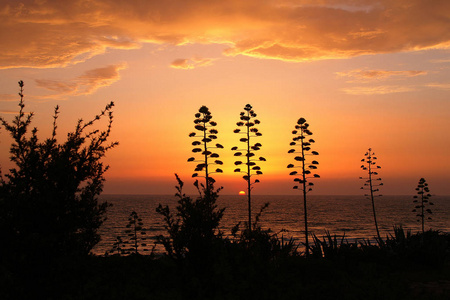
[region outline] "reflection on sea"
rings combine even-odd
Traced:
[[[310,231],[320,237],[328,231],[339,236],[344,235],[350,241],[357,239],[372,239],[376,236],[372,213],[371,202],[362,196],[325,196],[309,195],[308,200],[308,225]],[[107,220],[100,229],[101,241],[93,250],[93,254],[102,255],[111,248],[117,235],[124,235],[130,213],[135,210],[143,220],[144,226],[147,230],[147,235],[150,239],[148,243],[153,244],[156,236],[161,234],[165,235],[163,220],[155,211],[159,203],[174,208],[177,204],[175,196],[147,195],[102,195],[100,200],[105,200],[114,205],[108,211]],[[260,207],[266,202],[270,202],[269,206],[264,212],[261,218],[261,224],[263,228],[269,228],[274,232],[288,238],[293,237],[299,244],[304,240],[303,227],[303,203],[300,196],[271,196],[254,195],[251,200],[254,214],[258,212]],[[384,196],[376,199],[377,218],[382,238],[393,231],[393,227],[401,225],[406,229],[411,229],[413,233],[419,231],[420,226],[414,213],[410,211],[414,208],[412,196]],[[247,219],[247,198],[241,196],[221,195],[218,201],[219,207],[226,207],[225,215],[221,223],[221,229],[227,237],[230,233],[231,228],[240,221],[244,223]],[[426,229],[433,229],[450,232],[450,196],[433,196],[433,220],[426,223]],[[154,250],[158,252],[163,251],[163,247],[159,246]]]

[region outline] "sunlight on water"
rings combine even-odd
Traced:
[[[328,230],[331,234],[340,236],[344,235],[350,241],[360,238],[373,239],[375,232],[370,201],[361,196],[319,196],[311,195],[308,202],[308,220],[309,230],[320,237]],[[148,244],[153,245],[156,236],[161,234],[165,235],[163,220],[155,211],[159,203],[175,208],[177,199],[173,196],[147,195],[104,195],[100,197],[114,205],[108,210],[107,220],[100,229],[101,241],[93,250],[93,254],[102,255],[111,248],[117,235],[124,235],[130,212],[131,213],[134,209],[143,220],[144,226],[148,231],[147,235],[150,239]],[[299,196],[261,196],[255,195],[253,199],[252,210],[254,216],[265,202],[270,202],[269,206],[264,212],[261,218],[261,225],[265,228],[269,228],[274,232],[278,233],[283,229],[288,231],[280,233],[285,237],[293,237],[300,243],[304,238],[303,207]],[[376,200],[377,217],[381,235],[384,237],[393,231],[395,225],[401,225],[406,229],[411,229],[413,233],[419,230],[420,226],[412,210],[414,206],[412,196],[384,196]],[[221,225],[221,229],[226,236],[230,235],[230,229],[240,221],[244,223],[247,218],[247,207],[246,198],[238,196],[225,195],[219,197],[218,203],[219,207],[227,207]],[[448,213],[450,209],[450,196],[433,196],[433,220],[426,223],[426,229],[440,230],[446,232],[450,232],[450,217]],[[159,245],[155,251],[162,252],[163,248]]]

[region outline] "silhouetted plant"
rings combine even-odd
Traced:
[[[108,251],[106,251],[105,256],[107,256],[110,254],[116,254],[120,256],[120,255],[125,254],[126,250],[126,243],[123,241],[122,236],[117,236],[115,241],[113,244],[112,248]]]
[[[245,156],[246,158],[244,162],[239,160],[234,163],[237,166],[244,164],[247,165],[243,171],[241,168],[236,168],[234,172],[244,173],[243,179],[247,182],[248,212],[248,229],[251,230],[251,191],[255,183],[260,183],[259,179],[255,179],[252,183],[252,176],[263,174],[260,167],[255,163],[259,161],[266,161],[265,157],[259,157],[258,159],[254,159],[256,151],[260,150],[262,145],[259,143],[251,144],[251,139],[262,135],[255,126],[261,122],[257,119],[255,119],[257,115],[252,109],[252,105],[248,104],[244,107],[245,111],[240,113],[240,121],[235,124],[240,127],[245,126],[245,130],[241,133],[241,129],[235,129],[233,133],[243,134],[246,136],[242,138],[241,137],[240,142],[245,143],[245,147],[241,149],[235,146],[230,150],[236,151],[234,156]]]
[[[383,180],[378,177],[378,172],[373,170],[382,168],[376,164],[377,158],[371,148],[364,154],[365,158],[361,159],[362,164],[361,168],[368,173],[368,177],[358,177],[365,181],[361,189],[370,191],[369,193],[364,195],[369,200],[371,200],[374,220],[375,225],[377,234],[377,239],[379,243],[383,242],[380,235],[377,221],[374,198],[383,196],[380,194],[376,194],[379,190],[379,186],[383,186],[383,182],[377,182]]]
[[[223,148],[222,144],[216,144],[214,148],[210,143],[217,138],[218,131],[213,127],[218,126],[216,122],[212,121],[212,116],[209,110],[205,105],[199,108],[199,112],[195,114],[195,118],[194,122],[196,130],[200,132],[198,136],[196,132],[192,132],[188,135],[198,139],[191,144],[195,147],[191,152],[197,153],[201,153],[203,159],[197,160],[193,157],[189,158],[187,162],[197,162],[195,173],[193,173],[192,177],[205,177],[205,192],[209,193],[210,187],[215,181],[210,175],[214,173],[223,173],[222,169],[217,168],[213,171],[209,170],[211,165],[223,165],[223,161],[216,159],[220,157],[217,153],[213,153],[210,149]],[[198,172],[204,172],[204,176],[200,176]]]
[[[307,193],[311,191],[314,183],[309,181],[309,179],[321,177],[317,174],[312,174],[311,170],[317,169],[318,162],[315,160],[311,160],[311,162],[307,162],[307,156],[315,156],[319,154],[317,151],[311,151],[311,145],[316,142],[312,139],[305,140],[313,134],[309,129],[309,125],[304,118],[300,118],[297,122],[297,124],[292,132],[294,136],[290,146],[294,147],[287,152],[296,154],[295,161],[300,163],[300,165],[289,164],[286,168],[300,168],[300,173],[296,171],[290,172],[290,175],[297,177],[293,180],[299,185],[295,185],[292,189],[298,189],[302,191],[304,208],[305,241],[306,253],[308,256],[309,250],[308,226],[307,217]]]
[[[129,250],[138,255],[138,250],[139,246],[144,247],[143,251],[148,251],[146,242],[147,238],[146,235],[146,231],[143,227],[143,223],[142,220],[135,211],[132,211],[128,219],[129,223],[125,226],[128,228],[125,232],[128,236],[131,242],[131,246]]]
[[[8,255],[20,256],[29,254],[38,257],[76,254],[87,255],[100,238],[97,230],[105,219],[104,215],[108,204],[98,202],[98,195],[103,191],[104,173],[108,168],[101,161],[106,152],[118,144],[117,142],[108,143],[113,119],[112,110],[113,102],[107,105],[103,111],[88,122],[79,119],[74,131],[69,133],[65,142],[60,145],[56,138],[57,120],[60,107],[55,107],[52,133],[51,137],[42,142],[38,140],[36,127],[29,132],[29,127],[32,123],[33,113],[26,114],[24,108],[23,81],[19,81],[20,111],[11,124],[0,116],[0,122],[13,139],[10,150],[10,159],[15,165],[0,181],[0,232],[3,245],[0,251],[6,251]],[[107,118],[106,130],[102,131],[91,128],[103,118]]]
[[[261,206],[259,211],[255,216],[255,220],[251,226],[251,230],[247,227],[240,231],[240,226],[241,222],[239,222],[231,229],[231,234],[234,238],[236,243],[241,246],[246,253],[253,257],[263,261],[267,261],[282,257],[295,256],[297,255],[297,250],[298,246],[292,238],[285,240],[284,236],[279,237],[279,233],[283,233],[287,230],[282,230],[278,233],[273,232],[270,228],[266,229],[263,229],[260,222],[261,217],[263,213],[269,206],[269,202],[267,202]]]
[[[176,173],[177,184],[176,188],[178,192],[174,195],[178,198],[178,204],[176,207],[176,214],[174,215],[168,206],[159,205],[155,211],[164,217],[165,228],[169,236],[158,235],[158,240],[164,247],[169,257],[177,259],[182,259],[188,257],[199,260],[202,256],[205,260],[207,255],[211,255],[211,248],[214,241],[222,235],[218,228],[225,209],[218,209],[216,203],[218,195],[222,188],[214,189],[214,183],[209,184],[210,190],[207,191],[205,186],[199,187],[198,180],[194,184],[200,194],[195,200],[187,196],[183,193],[183,183]]]
[[[432,213],[431,209],[425,207],[428,205],[434,205],[434,203],[429,201],[429,199],[431,196],[428,186],[428,184],[424,178],[421,178],[418,183],[418,185],[416,189],[418,196],[416,195],[415,194],[413,202],[417,204],[413,210],[413,212],[417,212],[417,210],[419,210],[416,216],[419,217],[418,222],[421,222],[422,232],[423,233],[425,232],[424,228],[425,220],[425,214],[427,214],[431,215]],[[428,221],[429,220],[433,219],[431,217],[427,217]]]

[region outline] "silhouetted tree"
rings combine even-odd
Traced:
[[[210,252],[215,239],[221,236],[218,226],[223,216],[224,208],[218,209],[216,203],[221,188],[214,190],[214,183],[209,184],[210,190],[207,191],[205,186],[199,187],[197,180],[194,184],[200,194],[195,200],[187,196],[183,192],[183,183],[176,173],[177,184],[176,188],[178,192],[174,195],[178,198],[178,203],[175,216],[171,211],[169,207],[160,204],[155,211],[164,217],[165,228],[169,236],[160,235],[158,238],[159,242],[163,244],[168,255],[173,258],[177,259],[190,258],[196,260],[203,258],[206,259]]]
[[[417,208],[419,211],[416,216],[419,217],[418,222],[421,222],[422,228],[422,233],[426,232],[425,231],[424,229],[425,219],[425,214],[430,214],[431,216],[432,212],[430,208],[425,208],[427,204],[428,205],[434,205],[434,203],[429,201],[429,199],[431,196],[428,186],[428,184],[424,178],[421,178],[418,183],[418,185],[416,189],[417,193],[420,196],[415,195],[413,202],[417,204],[416,205],[412,212],[417,212]],[[430,220],[433,218],[429,217],[426,219]]]
[[[308,225],[307,218],[307,193],[311,191],[314,183],[309,181],[309,179],[321,177],[317,174],[312,174],[311,170],[317,169],[318,162],[314,159],[307,163],[307,157],[319,155],[318,151],[311,151],[311,145],[316,142],[312,139],[305,140],[313,134],[309,129],[309,125],[304,118],[300,118],[297,122],[297,124],[292,132],[294,136],[290,146],[294,147],[287,152],[296,154],[295,161],[300,163],[300,165],[289,164],[286,168],[300,168],[300,173],[296,171],[290,172],[290,175],[295,176],[294,182],[298,184],[293,187],[293,189],[298,189],[302,191],[304,207],[305,238],[306,253],[308,256],[309,250]]]
[[[205,192],[209,194],[210,186],[214,183],[214,179],[210,175],[214,173],[224,173],[220,168],[216,168],[215,171],[211,172],[210,165],[223,165],[222,161],[217,159],[219,155],[209,150],[216,148],[223,148],[222,144],[216,144],[214,148],[210,143],[217,138],[218,131],[212,127],[218,126],[216,122],[212,121],[212,116],[209,110],[206,106],[201,106],[198,113],[196,113],[194,122],[196,130],[200,132],[198,136],[196,132],[191,132],[188,136],[199,139],[191,144],[195,147],[191,152],[197,153],[201,153],[203,159],[197,160],[193,157],[189,158],[187,162],[197,162],[195,172],[191,177],[202,177],[197,173],[204,171],[205,183]],[[215,159],[214,162],[210,160]]]
[[[28,255],[36,257],[66,255],[87,255],[100,238],[97,230],[105,219],[104,215],[108,204],[98,202],[98,196],[102,191],[105,171],[109,168],[100,161],[107,151],[118,144],[108,142],[113,118],[112,112],[113,102],[107,105],[103,111],[87,123],[80,118],[73,132],[68,133],[66,142],[59,144],[56,138],[57,121],[59,110],[57,105],[55,109],[52,136],[44,141],[38,141],[37,128],[29,130],[34,113],[25,114],[24,107],[23,81],[19,81],[20,90],[19,113],[11,123],[0,117],[0,122],[13,139],[10,150],[10,159],[16,165],[0,178],[0,232],[3,245],[0,250],[7,256],[23,257]],[[102,118],[107,118],[106,129],[102,131],[93,128]]]
[[[241,129],[235,129],[234,133],[242,134],[246,135],[240,139],[240,142],[245,143],[245,147],[241,149],[235,146],[230,150],[236,151],[234,156],[245,156],[246,158],[244,162],[239,160],[234,163],[237,166],[244,164],[246,165],[245,169],[236,168],[234,172],[244,173],[243,179],[247,182],[248,212],[248,230],[251,230],[251,192],[254,184],[259,182],[258,178],[252,182],[251,177],[257,175],[261,175],[263,174],[260,167],[255,163],[259,161],[267,161],[264,157],[255,158],[255,152],[259,150],[263,146],[259,143],[251,144],[251,139],[262,135],[255,126],[261,122],[257,119],[255,119],[257,115],[252,109],[252,105],[248,104],[244,107],[244,112],[240,113],[240,121],[235,124],[240,127],[245,126],[245,130],[241,133]]]
[[[383,182],[377,182],[383,180],[378,177],[378,172],[373,170],[382,168],[376,164],[377,158],[371,148],[364,154],[365,158],[361,159],[362,164],[361,168],[368,173],[368,177],[360,177],[358,178],[364,180],[363,188],[362,186],[361,189],[370,191],[369,193],[364,195],[369,200],[371,200],[374,219],[377,235],[378,243],[381,243],[382,241],[379,231],[376,215],[375,204],[374,198],[383,196],[380,194],[375,194],[380,191],[378,187],[383,185]]]

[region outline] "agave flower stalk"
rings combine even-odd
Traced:
[[[253,110],[251,105],[247,104],[244,108],[244,112],[240,113],[240,121],[235,124],[239,127],[243,127],[245,128],[242,132],[239,128],[234,130],[234,133],[243,134],[244,138],[240,138],[240,142],[245,143],[245,147],[243,148],[234,147],[230,150],[235,151],[234,156],[240,157],[245,155],[245,160],[243,161],[239,160],[235,162],[236,167],[243,164],[247,165],[243,171],[241,168],[237,168],[233,171],[244,174],[243,178],[247,183],[248,214],[248,228],[251,232],[251,190],[253,189],[253,185],[260,182],[257,178],[252,183],[252,177],[256,175],[263,175],[261,169],[256,163],[260,161],[267,161],[264,157],[255,158],[255,152],[260,150],[262,145],[259,143],[252,144],[251,140],[256,137],[263,136],[255,126],[260,123],[255,112]]]
[[[318,162],[314,160],[307,162],[307,156],[316,156],[320,154],[316,151],[311,151],[311,145],[316,142],[312,139],[306,139],[313,134],[309,129],[309,125],[304,118],[300,118],[297,122],[297,124],[292,132],[294,136],[290,144],[293,148],[288,151],[288,153],[297,155],[293,158],[300,164],[289,164],[286,168],[299,168],[301,172],[295,171],[290,172],[290,176],[296,176],[294,180],[296,184],[292,189],[302,190],[304,209],[305,242],[306,252],[307,256],[309,252],[308,223],[307,218],[307,193],[311,191],[314,183],[309,180],[315,178],[320,178],[319,174],[312,174],[312,170],[317,169]]]
[[[370,147],[367,152],[363,155],[366,156],[360,161],[363,162],[361,169],[368,172],[368,177],[360,177],[358,178],[364,180],[364,185],[360,188],[369,192],[363,195],[369,200],[371,200],[374,220],[376,230],[377,234],[378,243],[381,243],[382,241],[379,231],[376,214],[375,203],[374,198],[383,196],[381,194],[377,194],[379,191],[379,187],[383,186],[382,179],[378,177],[378,173],[376,170],[381,168],[377,163],[377,157]]]
[[[216,159],[220,156],[210,150],[215,149],[220,149],[225,148],[220,144],[215,144],[215,146],[210,146],[210,143],[217,138],[218,131],[213,127],[217,127],[217,123],[213,121],[211,113],[206,106],[201,106],[199,110],[195,115],[194,127],[198,132],[192,132],[188,135],[198,140],[191,143],[194,147],[192,151],[194,153],[201,153],[202,158],[197,160],[193,157],[188,158],[188,162],[197,162],[195,173],[192,174],[192,177],[205,177],[205,190],[209,195],[212,185],[215,181],[210,175],[214,173],[223,173],[223,169],[217,168],[213,171],[211,171],[210,166],[215,165],[223,165],[223,161]],[[204,172],[204,175],[199,175],[199,172]]]
[[[421,178],[418,183],[418,185],[416,189],[418,195],[416,195],[415,194],[413,202],[417,204],[416,205],[412,212],[417,212],[417,208],[421,211],[415,216],[419,217],[418,222],[422,221],[421,222],[422,228],[422,233],[424,233],[425,223],[425,214],[430,214],[431,216],[432,212],[431,209],[427,208],[426,209],[426,205],[434,205],[434,203],[429,201],[429,199],[431,196],[428,184],[424,178]],[[428,221],[429,220],[433,219],[431,217],[427,217]]]

